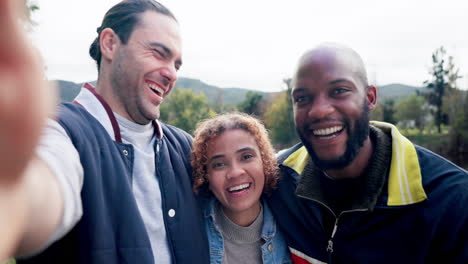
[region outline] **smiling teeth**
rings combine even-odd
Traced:
[[[333,127],[322,129],[313,130],[313,134],[316,135],[321,136],[325,136],[330,135],[339,131],[343,129],[343,127],[341,126],[335,126]]]
[[[230,188],[227,190],[231,192],[240,190],[248,188],[251,185],[247,183],[245,184],[243,184],[233,187]]]
[[[156,92],[162,95],[164,95],[165,91],[164,93],[164,90],[157,86],[152,84],[148,84],[149,87]]]

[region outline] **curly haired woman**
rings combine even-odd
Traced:
[[[211,263],[291,263],[290,256],[282,235],[278,229],[270,210],[261,198],[274,188],[278,179],[278,171],[275,154],[268,137],[268,133],[260,121],[248,115],[237,113],[231,113],[217,116],[211,119],[201,122],[195,132],[191,162],[194,172],[194,192],[208,197],[205,208],[205,219],[209,242]]]

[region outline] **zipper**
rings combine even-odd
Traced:
[[[326,251],[331,255],[333,252],[333,239],[337,229],[338,219],[337,217],[335,220],[335,222],[334,226],[330,239],[328,241],[328,245]]]
[[[338,228],[338,223],[340,218],[344,213],[361,212],[368,211],[369,209],[368,208],[358,209],[343,211],[337,216],[336,215],[331,208],[322,202],[318,200],[298,195],[298,197],[300,197],[308,200],[313,201],[321,205],[327,209],[335,218],[335,222],[334,225],[333,230],[327,244],[326,251],[328,253],[329,259],[328,264],[332,264],[332,254],[334,251],[333,245],[334,247],[333,239],[335,235]]]
[[[328,264],[331,264],[332,262],[332,254],[334,250],[333,247],[333,239],[337,229],[338,225],[339,216],[335,218],[335,222],[333,230],[331,235],[328,241],[328,245],[327,246],[326,251],[328,254]]]
[[[327,244],[326,251],[328,253],[329,259],[329,264],[331,263],[331,258],[333,251],[333,239],[337,230],[338,226],[338,222],[339,218],[343,212],[338,216],[333,212],[333,210],[324,203],[318,200],[308,198],[301,196],[299,197],[301,197],[315,202],[321,205],[327,209],[335,218],[335,221],[332,233],[329,239]]]
[[[341,216],[345,213],[362,212],[370,210],[366,208],[363,209],[356,209],[344,211],[341,212],[338,217],[335,216],[336,218],[333,230],[329,240],[328,239],[328,243],[326,251],[328,252],[329,256],[329,262],[327,263],[331,264],[332,262],[332,254],[334,250],[333,245],[333,239],[337,230],[338,226],[338,222]]]

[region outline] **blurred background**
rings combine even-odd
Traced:
[[[188,1],[161,0],[177,17],[181,27],[184,47],[184,62],[173,94],[161,105],[162,120],[191,132],[199,120],[221,113],[235,110],[252,114],[263,120],[277,149],[286,148],[298,142],[294,128],[290,95],[290,79],[299,56],[308,49],[325,41],[338,42],[356,49],[362,56],[366,64],[370,82],[378,86],[378,105],[371,118],[396,124],[413,142],[428,148],[467,169],[468,161],[468,34],[465,34],[468,20],[466,4],[461,0],[433,1],[370,1],[365,0],[347,1],[332,0],[328,1],[291,1],[275,3],[271,1],[220,1],[210,0]],[[97,35],[95,29],[99,26],[104,13],[118,0],[36,0],[24,0],[25,8],[29,13],[28,27],[33,44],[40,50],[46,65],[45,75],[49,80],[58,82],[62,101],[72,100],[84,82],[96,81],[96,68],[88,53],[89,45]]]

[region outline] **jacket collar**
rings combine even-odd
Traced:
[[[371,125],[391,136],[392,151],[390,165],[388,180],[388,195],[387,206],[400,206],[414,204],[426,200],[427,196],[422,185],[422,179],[417,155],[415,147],[410,141],[400,134],[396,127],[387,123],[371,121]],[[304,146],[300,145],[293,147],[293,151],[286,153],[282,165],[289,167],[301,175],[310,158]]]
[[[94,86],[89,83],[85,83],[77,96],[72,102],[81,106],[87,110],[94,118],[98,120],[105,129],[109,135],[113,140],[118,142],[122,142],[120,132],[120,128],[114,114],[112,110],[105,100],[97,93]],[[163,135],[163,132],[158,120],[154,120],[153,123],[157,137],[161,139]]]

